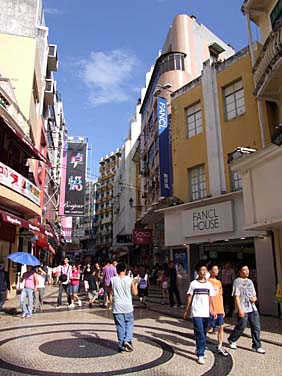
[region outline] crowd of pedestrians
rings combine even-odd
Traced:
[[[249,277],[250,272],[248,266],[244,263],[238,267],[238,278],[229,261],[220,267],[217,263],[211,263],[200,262],[195,269],[194,279],[191,283],[182,262],[175,265],[174,261],[155,266],[152,270],[143,265],[131,267],[113,259],[109,259],[105,265],[87,263],[83,266],[70,264],[68,257],[64,258],[63,264],[50,271],[45,265],[35,268],[28,265],[26,272],[20,277],[23,284],[20,300],[23,318],[31,318],[34,312],[42,312],[45,287],[46,283],[58,285],[57,310],[63,306],[63,293],[66,299],[68,308],[82,307],[82,299],[91,309],[95,304],[112,311],[118,339],[118,348],[120,352],[134,350],[132,340],[133,336],[134,318],[132,297],[138,295],[141,305],[147,306],[146,299],[149,294],[150,285],[154,284],[159,288],[162,294],[162,304],[167,304],[172,308],[185,308],[183,318],[191,318],[193,322],[197,360],[199,364],[205,364],[206,337],[208,333],[217,333],[217,352],[223,356],[228,356],[228,352],[223,348],[224,336],[224,317],[232,317],[234,307],[237,318],[237,322],[233,330],[227,339],[230,349],[237,349],[237,342],[249,323],[252,339],[252,349],[258,353],[264,354],[260,339],[260,319],[256,304],[257,300],[255,285]],[[0,303],[2,308],[9,285],[7,276],[0,264]]]

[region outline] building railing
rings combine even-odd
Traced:
[[[25,117],[20,110],[18,106],[11,96],[13,90],[11,86],[10,80],[2,77],[0,77],[0,106],[4,111],[4,116],[6,116],[8,120],[12,120],[22,130],[24,134],[31,143],[32,141],[30,135],[31,130],[31,126],[29,122]],[[14,124],[9,124],[12,125]]]
[[[272,69],[279,59],[282,59],[282,21],[276,27],[270,34],[266,41],[256,62],[253,68],[253,72],[255,81],[255,90],[254,94],[257,95],[260,89],[265,81],[267,76],[272,70]]]

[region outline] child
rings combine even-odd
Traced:
[[[184,314],[184,319],[186,319],[188,315],[191,306],[191,316],[193,320],[194,332],[195,337],[196,341],[196,353],[198,357],[197,362],[201,365],[205,363],[205,355],[206,341],[207,327],[210,315],[212,313],[216,319],[216,315],[214,312],[213,301],[214,291],[213,287],[210,282],[206,280],[206,275],[208,271],[206,264],[200,264],[197,266],[198,278],[191,282],[187,294],[187,303],[186,308]]]
[[[217,350],[220,354],[224,356],[228,356],[228,352],[222,347],[224,330],[224,318],[225,316],[223,302],[223,293],[221,281],[217,279],[219,272],[219,267],[215,264],[210,264],[209,267],[210,278],[208,280],[212,285],[214,289],[215,295],[213,299],[214,303],[214,312],[217,316],[216,320],[212,315],[211,320],[214,324],[214,326],[218,327],[218,343]]]

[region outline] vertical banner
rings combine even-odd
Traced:
[[[73,228],[72,217],[64,217],[61,219],[62,231],[62,235],[63,235],[66,242],[71,242],[72,240],[72,232]]]
[[[172,170],[171,160],[170,133],[168,121],[167,104],[166,98],[158,97],[157,105],[158,123],[159,149],[160,171],[160,193],[162,197],[168,197],[172,196],[172,177],[171,168]]]
[[[63,167],[61,181],[60,209],[59,213],[60,215],[75,216],[84,216],[85,186],[86,160],[87,144],[82,142],[68,142],[64,145],[62,163]]]

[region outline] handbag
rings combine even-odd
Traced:
[[[66,282],[68,279],[68,274],[64,274],[63,274],[61,270],[61,275],[59,277],[59,281],[62,282]],[[67,272],[68,273],[69,267],[68,265]]]

